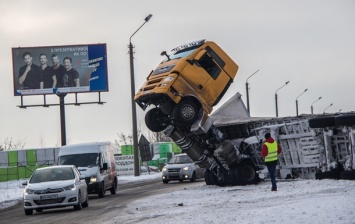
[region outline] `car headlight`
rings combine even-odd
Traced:
[[[90,178],[90,182],[92,182],[93,183],[97,181],[97,180],[96,176],[94,176]]]
[[[174,80],[174,78],[169,76],[170,77],[166,77],[163,82],[170,82]]]
[[[25,193],[30,194],[34,194],[35,190],[30,189],[26,188],[25,191]]]
[[[163,171],[167,171],[167,168],[165,167],[161,170]]]
[[[68,186],[67,186],[63,188],[63,189],[67,191],[71,190],[75,190],[75,185],[73,184]]]
[[[186,171],[190,169],[189,167],[184,167],[183,170]]]

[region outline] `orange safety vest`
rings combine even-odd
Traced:
[[[272,142],[274,143],[265,142],[264,144],[267,146],[268,150],[268,154],[265,158],[265,162],[270,162],[279,160],[278,159],[278,145],[276,141]]]

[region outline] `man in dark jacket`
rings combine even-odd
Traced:
[[[262,147],[261,155],[265,158],[265,166],[266,164],[271,179],[272,187],[271,191],[277,191],[277,188],[275,174],[276,166],[278,162],[278,156],[282,151],[282,150],[278,143],[272,138],[270,133],[266,133],[265,136],[265,141]]]

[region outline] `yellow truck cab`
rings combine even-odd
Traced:
[[[165,51],[160,54],[167,57],[161,62],[158,67],[149,74],[147,80],[135,95],[135,100],[140,107],[144,110],[151,105],[155,105],[155,107],[146,113],[145,121],[147,126],[151,131],[158,132],[162,131],[171,123],[183,126],[189,126],[197,119],[199,111],[201,108],[209,115],[212,111],[212,107],[218,103],[225,93],[235,77],[238,70],[238,65],[215,43],[211,41],[200,40],[183,45],[173,49],[172,54],[168,55]]]

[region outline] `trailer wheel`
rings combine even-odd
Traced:
[[[312,128],[322,128],[331,127],[335,126],[335,117],[316,117],[318,118],[313,118],[309,119],[309,127]]]
[[[256,172],[256,170],[253,164],[249,161],[244,161],[239,165],[233,168],[232,173],[233,171],[233,177],[234,181],[232,181],[238,185],[241,185],[256,184],[258,180],[258,176]]]
[[[351,171],[344,171],[340,173],[340,179],[347,180],[355,180],[355,171],[353,170]]]
[[[317,172],[315,173],[315,177],[317,180],[328,179],[340,179],[340,172],[338,171],[328,171],[326,172]]]
[[[355,125],[355,115],[340,115],[335,117],[335,121],[336,125],[341,126],[351,126]]]
[[[198,115],[198,106],[192,101],[187,99],[183,99],[174,107],[173,114],[175,120],[180,123],[180,122],[184,124],[193,124],[196,119],[197,119]]]
[[[146,113],[145,117],[145,121],[147,128],[154,132],[160,132],[164,130],[167,126],[168,125],[164,122],[162,122],[162,118],[164,118],[164,114],[162,112],[159,108],[153,108]]]

